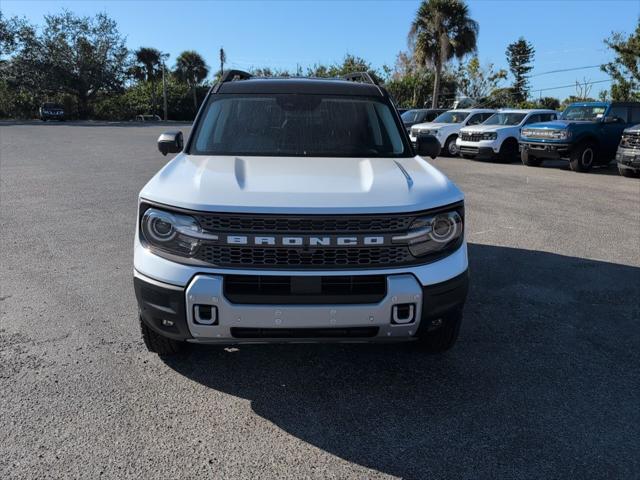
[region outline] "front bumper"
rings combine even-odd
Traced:
[[[527,151],[532,155],[539,158],[547,158],[551,159],[568,158],[571,151],[571,143],[547,142],[543,142],[520,140],[519,144],[521,151]]]
[[[619,167],[626,169],[636,170],[640,170],[640,149],[635,149],[625,148],[619,147],[616,154],[616,161]]]
[[[194,277],[186,288],[160,283],[135,271],[134,285],[142,319],[148,326],[162,335],[178,340],[201,343],[233,344],[238,343],[343,341],[393,341],[413,339],[423,322],[431,323],[452,310],[462,307],[466,299],[468,288],[468,273],[466,269],[462,274],[439,284],[422,286],[411,273],[386,276],[387,286],[385,297],[379,302],[367,304],[318,305],[234,304],[227,299],[224,292],[225,275],[198,274]],[[413,305],[413,316],[411,322],[401,323],[394,321],[394,308],[398,305]],[[197,323],[196,312],[203,304],[212,308],[214,322],[209,325]],[[430,325],[423,325],[422,329],[428,329]]]
[[[459,149],[460,153],[466,156],[471,156],[477,159],[493,159],[498,155],[499,149],[496,145],[495,141],[485,140],[477,142],[465,141],[461,140],[459,136],[456,142]]]

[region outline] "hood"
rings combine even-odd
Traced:
[[[420,123],[422,124],[413,125],[420,128],[421,129],[425,129],[434,130],[453,125],[457,125],[458,124],[444,123]]]
[[[293,213],[362,213],[407,212],[433,208],[463,200],[463,194],[447,177],[420,157],[402,158],[334,158],[232,156],[206,156],[179,154],[154,176],[140,192],[141,198],[160,203],[192,210],[230,212]]]
[[[597,122],[583,121],[567,120],[563,120],[559,119],[559,120],[550,121],[548,122],[534,123],[526,126],[526,128],[537,128],[556,129],[560,130],[565,129],[572,125],[584,125],[596,123]]]
[[[469,133],[472,132],[491,132],[498,131],[504,129],[516,129],[520,128],[519,125],[511,125],[513,126],[505,125],[487,125],[479,124],[481,125],[468,126],[461,129],[461,132]]]

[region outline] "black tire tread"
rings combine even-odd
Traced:
[[[156,332],[146,325],[141,318],[139,320],[142,337],[146,348],[151,352],[156,353],[162,356],[176,354],[180,352],[182,348],[182,342],[177,341],[163,336]]]
[[[531,155],[527,150],[523,150],[521,154],[521,160],[523,164],[523,165],[531,167],[537,167],[541,165],[543,160],[539,158]]]

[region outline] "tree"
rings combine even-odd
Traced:
[[[154,48],[142,47],[134,52],[135,63],[131,69],[131,73],[133,77],[141,81],[149,82],[151,87],[151,93],[152,113],[156,113],[157,107],[156,83],[162,74],[162,63],[161,52]]]
[[[197,91],[197,86],[202,83],[208,74],[208,68],[203,58],[196,51],[184,51],[177,57],[176,62],[175,74],[178,79],[188,84],[188,86],[192,89],[194,105],[196,112],[198,108]]]
[[[535,52],[534,46],[522,37],[509,45],[506,50],[506,55],[509,67],[514,79],[512,90],[513,102],[518,103],[526,101],[529,93],[528,74],[533,68],[532,62],[534,58]]]
[[[542,108],[546,109],[557,110],[560,108],[560,102],[557,98],[553,97],[543,97],[539,99],[538,99],[536,103],[538,108]]]
[[[224,65],[226,62],[226,53],[222,47],[221,47],[219,51],[220,69],[220,76],[221,78],[224,69]]]
[[[466,63],[461,63],[458,68],[457,72],[458,86],[460,93],[472,99],[477,100],[487,96],[498,87],[499,82],[506,78],[506,71],[502,69],[495,71],[493,65],[489,64],[485,67],[481,67],[478,57],[476,55]]]
[[[432,103],[433,108],[437,107],[439,98],[442,73],[448,62],[455,57],[461,59],[468,54],[475,52],[479,28],[477,23],[469,17],[469,11],[467,6],[462,0],[423,0],[417,12],[409,33],[409,43],[413,50],[415,58],[418,64],[433,68],[434,76]]]
[[[614,60],[601,66],[601,69],[612,77],[614,83],[611,86],[610,95],[612,99],[617,101],[640,100],[640,18],[634,33],[627,38],[621,33],[612,33],[611,38],[605,39],[605,43],[615,54]]]
[[[382,83],[382,79],[379,73],[363,58],[347,53],[341,63],[335,63],[331,65],[319,65],[317,64],[307,69],[307,76],[325,78],[341,77],[342,76],[350,73],[361,72],[365,72],[369,73],[373,80],[377,83]]]

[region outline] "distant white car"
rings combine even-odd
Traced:
[[[411,127],[410,138],[412,143],[416,143],[418,135],[433,135],[439,140],[443,155],[450,156],[456,156],[458,153],[458,148],[456,142],[460,129],[467,126],[478,125],[482,123],[494,114],[497,111],[493,109],[459,109],[447,111],[435,118],[433,122],[418,124]]]
[[[536,123],[557,120],[558,112],[552,110],[536,109],[501,109],[488,119],[482,125],[468,126],[461,129],[456,142],[459,153],[466,158],[487,159],[496,159],[507,162],[516,159],[519,152],[518,142],[521,128],[526,125]]]

